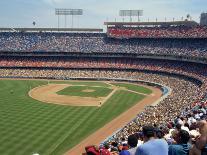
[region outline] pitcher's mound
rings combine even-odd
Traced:
[[[90,89],[86,89],[81,92],[94,92],[96,90]]]

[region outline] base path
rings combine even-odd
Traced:
[[[67,152],[66,151],[65,155],[81,155],[81,154],[86,151],[84,150],[85,146],[92,145],[98,145],[108,137],[110,136],[119,129],[120,129],[126,125],[129,122],[135,118],[136,118],[137,114],[143,111],[145,107],[146,106],[150,105],[156,101],[158,101],[162,95],[162,93],[160,89],[152,87],[147,86],[147,88],[149,88],[153,91],[152,94],[154,95],[149,95],[145,98],[129,109],[125,112],[120,115],[104,126],[89,136]]]

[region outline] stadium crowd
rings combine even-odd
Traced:
[[[46,51],[49,52],[70,52],[93,53],[125,53],[148,54],[171,55],[190,56],[207,57],[207,49],[206,38],[202,39],[177,39],[179,38],[171,39],[125,39],[119,40],[121,39],[108,38],[105,34],[81,33],[20,33],[2,32],[0,35],[0,51],[16,51],[33,52],[37,51],[42,52]]]
[[[207,142],[207,125],[206,121],[207,115],[207,69],[206,65],[193,63],[162,60],[153,60],[114,58],[79,58],[43,57],[0,57],[0,77],[23,78],[49,78],[56,79],[85,78],[98,78],[119,79],[119,78],[145,81],[158,83],[170,87],[172,90],[171,94],[156,106],[149,106],[133,120],[107,140],[99,147],[91,146],[86,147],[87,155],[95,154],[96,155],[104,154],[137,155],[148,155],[145,151],[151,151],[152,146],[156,146],[157,142],[163,147],[158,147],[162,152],[153,147],[154,155],[188,155],[207,155],[205,147]],[[207,32],[207,28],[195,27],[192,29],[183,29],[179,27],[173,28],[144,28],[141,30],[133,30],[112,31],[117,35],[139,35],[142,39],[121,39],[108,38],[105,34],[89,33],[22,33],[0,32],[0,51],[35,52],[57,52],[108,53],[126,53],[149,54],[163,54],[180,56],[180,55],[204,57],[207,58],[207,46],[206,42]],[[151,141],[156,143],[152,145]]]
[[[120,38],[206,38],[207,36],[207,27],[202,27],[198,26],[194,27],[180,26],[171,26],[164,27],[164,26],[162,27],[120,27],[112,27],[108,29],[108,33],[107,33],[109,37]]]
[[[149,70],[160,71],[175,72],[179,73],[183,72],[187,72],[188,76],[191,73],[198,74],[203,76],[207,76],[207,69],[206,65],[203,65],[199,64],[195,65],[195,63],[183,62],[176,61],[162,60],[163,61],[152,59],[139,59],[127,58],[129,59],[121,58],[118,59],[114,58],[91,58],[89,57],[85,58],[75,57],[77,58],[63,57],[14,57],[8,56],[10,57],[1,57],[0,60],[0,67],[30,67],[45,68],[43,67],[52,68],[101,68],[110,69],[114,68],[119,69],[130,69]]]
[[[179,133],[190,135],[195,144],[200,142],[198,137],[196,136],[203,135],[202,131],[207,130],[201,128],[198,122],[198,126],[193,126],[198,121],[202,119],[206,120],[206,104],[207,94],[201,94],[201,90],[206,93],[206,87],[200,86],[197,82],[180,77],[168,76],[164,74],[160,73],[151,73],[135,71],[122,71],[114,70],[116,71],[104,70],[93,70],[89,69],[81,70],[74,70],[66,69],[68,70],[54,69],[12,69],[0,69],[0,75],[3,77],[15,77],[40,78],[45,78],[68,79],[73,77],[108,78],[121,78],[128,79],[141,80],[158,83],[169,86],[172,90],[172,93],[165,99],[155,107],[146,107],[145,111],[137,115],[137,118],[135,119],[118,132],[104,144],[106,147],[105,149],[101,147],[104,152],[110,152],[114,154],[122,154],[130,148],[127,143],[127,139],[130,138],[130,135],[134,135],[139,136],[139,145],[142,144],[144,137],[144,132],[141,132],[145,124],[152,124],[154,127],[146,127],[146,130],[154,133],[154,128],[157,128],[156,132],[160,138],[164,137],[172,150],[174,146],[170,145],[176,143],[176,138],[174,140],[172,137],[177,136],[172,134],[175,132],[178,137]],[[186,144],[188,152],[190,149],[190,152],[195,151],[199,152],[199,150],[194,147],[194,144],[192,144],[192,150],[190,148],[190,144]],[[91,146],[86,148],[92,155],[92,152],[98,155],[100,154],[100,148],[97,153],[93,152],[95,147]],[[187,133],[183,132],[183,128],[189,132]],[[200,134],[196,129],[200,127]]]

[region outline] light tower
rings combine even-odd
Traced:
[[[71,16],[72,17],[71,22],[71,28],[73,28],[73,18],[74,16],[83,15],[83,10],[81,9],[72,9],[60,8],[56,8],[55,11],[55,15],[59,16],[58,17],[58,30],[60,26],[60,18],[59,20],[60,16],[65,16],[65,29],[67,26],[67,16]]]
[[[119,13],[120,16],[125,17],[126,17],[126,16],[130,18],[130,22],[132,22],[132,17],[137,17],[139,23],[140,19],[140,16],[143,16],[143,10],[120,10]]]

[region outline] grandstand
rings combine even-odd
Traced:
[[[197,22],[191,21],[178,21],[174,22],[136,22],[132,23],[118,22],[119,23],[113,22],[106,22],[105,25],[107,25],[107,33],[109,37],[116,38],[206,38],[206,27],[204,26],[199,26]]]
[[[167,135],[170,128],[178,122],[185,118],[188,121],[191,116],[197,121],[201,119],[206,119],[207,88],[207,27],[200,26],[196,23],[191,21],[182,21],[177,22],[155,22],[134,23],[106,22],[107,28],[107,33],[102,33],[103,29],[74,29],[74,32],[70,29],[62,29],[60,33],[58,29],[18,29],[14,28],[17,32],[11,32],[9,28],[0,29],[0,74],[1,78],[20,78],[43,79],[74,79],[79,78],[110,79],[114,80],[119,79],[127,79],[157,83],[161,85],[167,86],[172,89],[172,93],[156,106],[146,108],[143,112],[138,114],[134,119],[108,139],[103,142],[109,144],[122,143],[123,138],[127,139],[130,135],[141,132],[143,126],[149,123],[153,124]],[[117,145],[109,150],[114,152],[123,150],[117,150]],[[196,114],[200,114],[198,118]]]

